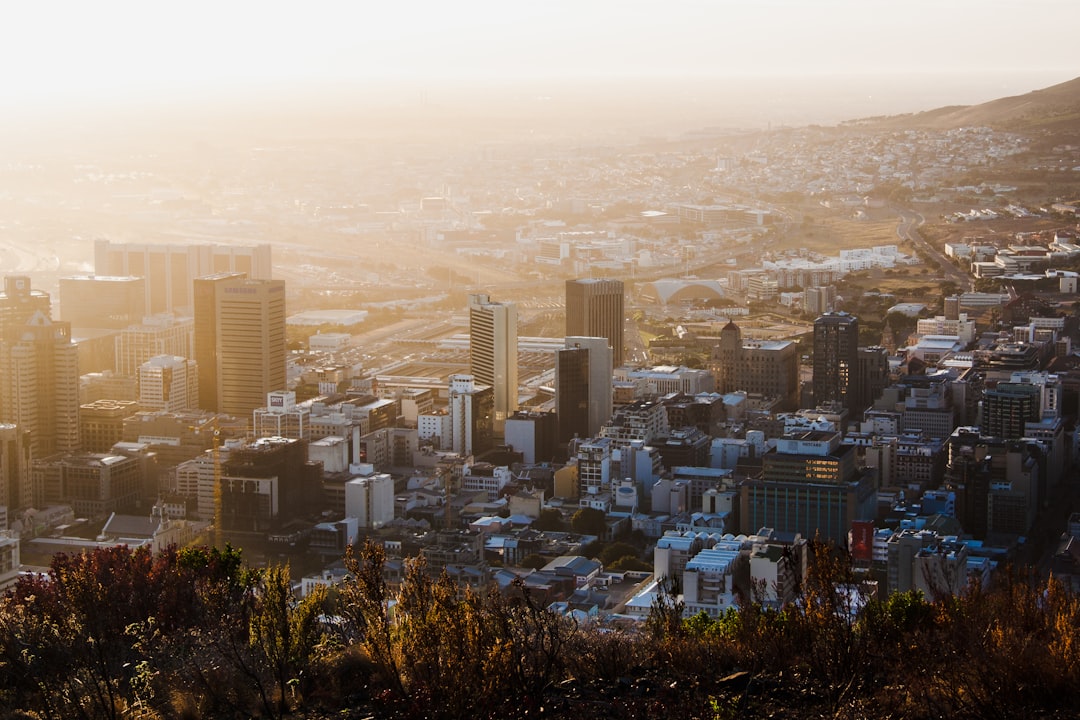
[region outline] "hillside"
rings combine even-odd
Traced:
[[[870,124],[886,127],[922,127],[942,130],[966,126],[987,126],[1002,130],[1025,132],[1044,131],[1067,134],[1080,133],[1080,77],[1072,80],[1022,95],[1001,98],[977,105],[944,107],[915,114],[883,118]]]

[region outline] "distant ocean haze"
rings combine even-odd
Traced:
[[[86,137],[114,135],[166,137],[249,136],[361,136],[423,140],[447,137],[470,142],[531,137],[541,142],[571,136],[586,142],[598,137],[632,142],[643,136],[673,137],[702,128],[762,129],[813,124],[833,125],[847,120],[924,111],[946,106],[969,105],[1028,92],[1071,79],[1059,72],[1017,71],[1013,73],[817,74],[806,75],[742,74],[711,75],[521,78],[457,81],[413,78],[395,82],[359,81],[348,83],[267,84],[212,90],[192,88],[183,91],[59,99],[1,108],[0,129],[9,135],[8,140],[71,138],[73,116]]]

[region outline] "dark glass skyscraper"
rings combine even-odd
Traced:
[[[610,367],[610,349],[607,339],[598,337],[567,337],[565,349],[556,350],[555,387],[556,413],[558,420],[557,442],[564,443],[575,437],[587,438],[596,436],[602,425],[610,420],[612,409],[612,381]]]
[[[865,408],[860,408],[860,393],[858,338],[858,319],[844,311],[821,315],[814,323],[814,337],[813,388],[814,401],[819,407],[831,403],[847,408],[853,418],[858,417]]]

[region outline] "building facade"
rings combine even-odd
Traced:
[[[72,342],[70,324],[61,322],[54,323],[39,310],[22,325],[14,324],[5,328],[0,348],[0,420],[17,424],[24,430],[29,431],[33,457],[43,457],[59,452],[73,452],[79,447],[79,370],[77,346]]]
[[[250,279],[239,273],[227,273],[195,279],[195,358],[201,373],[199,385],[200,408],[248,418],[256,408],[262,407],[268,392],[286,389],[285,288],[283,281]]]
[[[193,281],[198,278],[225,272],[240,273],[257,280],[268,280],[272,278],[270,244],[263,244],[251,246],[206,244],[188,245],[133,243],[113,243],[106,239],[95,241],[95,274],[102,275],[140,277],[146,280],[145,306],[142,314],[147,316],[165,312],[190,312],[194,305]]]
[[[819,408],[829,404],[837,404],[848,409],[855,419],[867,408],[861,407],[858,351],[859,335],[857,318],[847,313],[837,312],[821,315],[814,323],[813,401]]]
[[[168,355],[159,355],[149,359],[139,367],[138,378],[139,405],[141,410],[156,411],[177,412],[198,407],[198,370],[195,361],[180,356]]]
[[[712,358],[718,393],[729,393],[742,391],[748,394],[777,399],[779,410],[795,410],[799,405],[799,362],[798,345],[789,341],[743,341],[740,328],[733,322],[729,322],[721,331],[720,340],[714,349]]]
[[[140,322],[145,314],[146,298],[145,278],[138,277],[124,277],[97,275],[78,275],[59,279],[60,319],[78,328],[103,328],[122,329]]]
[[[764,454],[761,476],[743,481],[739,488],[740,513],[739,520],[741,532],[749,534],[767,526],[783,533],[797,533],[807,538],[819,538],[844,544],[853,521],[874,519],[876,512],[877,497],[873,471],[860,470],[856,464],[856,451],[854,447],[840,445],[840,434],[836,432],[812,431],[780,439],[775,451]]]
[[[194,358],[194,320],[190,318],[178,318],[170,314],[165,313],[144,318],[141,322],[128,326],[115,338],[115,353],[116,373],[128,377],[136,376],[142,364],[156,356],[165,355]]]
[[[599,433],[601,427],[611,419],[613,403],[611,364],[611,350],[608,339],[597,337],[566,337],[566,348],[556,350],[555,373],[555,403],[558,426],[558,443],[565,443],[575,437],[583,438],[594,437]]]
[[[449,382],[449,413],[451,420],[451,450],[458,453],[480,455],[493,448],[494,390],[489,386],[478,385],[472,375],[459,374],[450,376]]]
[[[492,386],[494,395],[494,432],[501,436],[506,419],[518,408],[518,360],[517,313],[515,304],[494,302],[485,294],[469,295],[470,372],[479,384]]]
[[[566,281],[566,337],[605,337],[612,351],[612,370],[624,363],[624,288],[622,280],[589,278]]]

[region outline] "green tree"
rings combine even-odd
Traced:
[[[545,508],[540,511],[538,518],[532,523],[531,527],[535,530],[557,532],[565,530],[565,524],[562,518],[562,514],[557,508]]]
[[[648,563],[636,556],[624,555],[609,565],[605,564],[605,568],[613,572],[627,572],[631,571],[640,572],[646,572],[650,571],[654,568]]]
[[[358,640],[389,687],[400,695],[405,694],[404,670],[401,663],[398,647],[397,628],[391,618],[391,605],[395,601],[383,575],[386,559],[384,547],[367,539],[357,555],[351,545],[346,550],[345,565],[349,573],[349,579],[340,589],[340,600],[339,611],[349,624],[353,639]]]
[[[571,517],[571,528],[577,533],[588,535],[593,535],[599,537],[603,537],[606,531],[606,517],[603,511],[593,508],[581,508]]]
[[[596,558],[606,567],[625,557],[629,557],[637,559],[639,555],[638,549],[633,546],[623,542],[614,542],[605,546]]]
[[[311,663],[314,650],[322,639],[322,634],[319,619],[326,596],[326,586],[317,585],[308,596],[298,603],[294,602],[290,585],[290,567],[286,564],[269,567],[264,573],[254,613],[249,626],[251,646],[271,676],[277,701],[275,707],[262,682],[258,681],[258,691],[268,714],[283,717],[291,708],[289,697],[296,692],[304,672]]]

